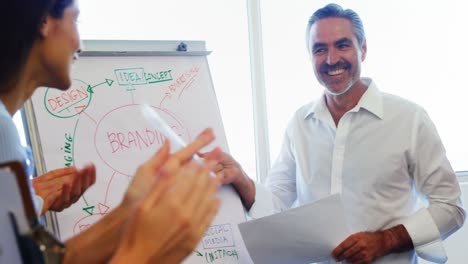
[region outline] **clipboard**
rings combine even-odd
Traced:
[[[61,242],[41,225],[37,216],[30,191],[30,186],[22,163],[15,161],[8,162],[0,164],[0,231],[2,235],[0,237],[0,263],[13,263],[49,264],[61,263],[65,252],[65,245]]]

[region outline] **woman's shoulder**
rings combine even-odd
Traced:
[[[6,110],[2,106],[1,104],[0,109],[0,146],[2,146],[0,149],[0,162],[3,162],[13,160],[23,160],[25,157],[25,152],[19,138],[18,131],[14,123],[12,118]]]

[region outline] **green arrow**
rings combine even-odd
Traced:
[[[90,215],[93,215],[93,210],[95,206],[88,206],[90,207],[82,208],[82,210],[83,210]]]
[[[197,257],[198,256],[202,256],[203,258],[203,254],[198,251],[195,251]]]
[[[93,91],[93,87],[94,88],[100,85],[106,84],[111,87],[114,82],[115,81],[111,79],[107,79],[107,77],[104,82],[99,83],[93,86],[89,85],[88,84],[87,91],[91,93],[95,92]]]
[[[91,85],[88,85],[87,90],[90,94],[94,93],[93,88]]]
[[[107,79],[106,77],[105,81],[110,87],[112,85],[114,81],[110,79]]]
[[[114,81],[110,79],[108,79],[106,78],[104,82],[99,83],[91,87],[93,88],[103,84],[107,84],[108,86],[112,86],[112,85]]]

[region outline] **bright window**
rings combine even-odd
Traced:
[[[242,165],[251,178],[256,178],[254,133],[253,129],[252,106],[252,94],[251,90],[248,33],[245,1],[225,1],[203,0],[193,1],[183,0],[159,1],[137,0],[79,0],[81,12],[79,22],[80,35],[82,39],[159,40],[201,40],[206,41],[207,49],[213,52],[208,57],[215,90],[217,95],[230,152]]]
[[[462,0],[432,1],[405,1],[337,0],[336,2],[359,13],[364,23],[368,45],[368,56],[363,65],[363,75],[372,77],[382,90],[407,98],[423,106],[428,112],[435,124],[447,150],[448,157],[456,171],[468,171],[468,123],[464,122],[467,111],[464,101],[468,94],[468,90],[463,86],[468,53],[462,44],[468,40],[463,21],[466,4]],[[212,53],[208,58],[231,154],[242,164],[249,175],[254,178],[256,174],[254,139],[246,9],[246,1],[225,1],[203,0],[198,1],[178,0],[168,1],[163,3],[145,0],[126,1],[122,0],[79,0],[81,11],[79,24],[82,39],[173,40],[204,40]],[[266,87],[269,123],[270,158],[273,162],[278,153],[287,122],[298,107],[320,96],[322,89],[315,79],[305,46],[305,29],[308,18],[314,10],[325,5],[328,1],[295,0],[287,2],[276,0],[261,1],[262,13]]]
[[[366,33],[368,50],[366,60],[363,64],[363,75],[373,78],[381,90],[398,95],[411,100],[424,107],[435,124],[446,148],[448,157],[455,171],[468,170],[468,123],[466,117],[468,110],[465,102],[468,97],[468,90],[466,86],[466,61],[468,61],[468,51],[464,45],[468,40],[465,21],[467,4],[461,0],[433,1],[402,1],[348,0],[335,2],[358,13],[363,21]],[[283,1],[269,0],[262,2],[262,12],[266,86],[269,124],[271,158],[273,162],[279,151],[286,125],[298,107],[320,96],[322,92],[321,86],[316,82],[312,67],[309,61],[305,43],[305,30],[308,19],[315,10],[326,5],[329,1],[317,0],[313,1],[305,0]]]

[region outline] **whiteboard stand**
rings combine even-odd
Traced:
[[[144,40],[140,41],[126,40],[83,40],[83,50],[79,55],[83,57],[110,56],[208,56],[211,52],[206,50],[205,41],[158,41]],[[28,142],[32,148],[35,165],[35,176],[45,174],[48,170],[46,167],[44,158],[42,153],[44,153],[36,120],[37,120],[32,103],[31,99],[26,102],[23,110],[24,116],[26,136]],[[56,213],[49,211],[44,216],[44,220],[46,225],[52,232],[60,237],[60,232]]]
[[[212,128],[216,137],[213,143],[200,151],[205,152],[219,146],[224,152],[229,152],[228,146],[220,111],[207,59],[204,41],[95,41],[84,41],[82,57],[71,69],[72,85],[67,91],[47,88],[37,89],[26,106],[26,117],[39,175],[51,169],[74,165],[80,167],[90,162],[95,163],[97,172],[96,183],[74,204],[58,214],[49,213],[46,224],[63,240],[70,238],[88,228],[101,219],[120,204],[138,166],[149,158],[163,145],[164,135],[144,118],[141,112],[141,104],[153,107],[178,135],[186,142],[190,142],[207,127]],[[231,185],[221,186],[217,194],[222,202],[217,214],[195,251],[185,260],[183,264],[197,264],[216,259],[218,263],[249,263],[250,258],[237,225],[247,219],[239,196]]]

